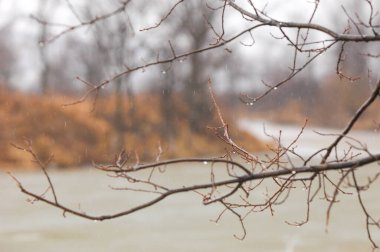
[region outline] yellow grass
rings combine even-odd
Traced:
[[[96,162],[112,162],[115,156],[120,150],[115,143],[120,135],[116,131],[112,120],[115,109],[115,100],[113,96],[99,98],[94,111],[92,99],[76,105],[67,107],[61,106],[76,98],[59,95],[42,96],[13,92],[1,89],[0,94],[0,152],[0,169],[34,168],[36,166],[31,160],[30,155],[11,146],[10,144],[24,145],[24,139],[31,140],[33,148],[42,160],[47,160],[51,154],[55,156],[50,166],[65,167],[74,167],[86,165]],[[152,94],[141,94],[135,98],[136,117],[131,118],[129,111],[129,103],[125,100],[123,104],[124,114],[124,123],[128,127],[121,133],[125,143],[123,147],[134,158],[137,154],[141,161],[154,161],[160,145],[163,151],[163,158],[221,155],[227,146],[220,141],[210,130],[206,130],[206,126],[218,126],[218,121],[213,121],[213,125],[204,125],[206,131],[199,133],[193,133],[187,123],[186,114],[188,110],[179,97],[175,98],[173,109],[176,114],[176,135],[162,136],[163,118],[160,109],[160,97]],[[234,130],[235,140],[251,151],[263,150],[264,144],[245,132]],[[132,122],[137,126],[135,130],[128,129]],[[229,117],[226,113],[227,122]]]

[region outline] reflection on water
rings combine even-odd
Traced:
[[[210,221],[219,215],[221,208],[216,205],[203,207],[200,197],[194,193],[189,193],[172,197],[155,206],[137,213],[111,221],[97,222],[85,220],[69,215],[64,219],[62,212],[38,202],[31,204],[26,201],[27,197],[20,193],[15,184],[5,173],[0,173],[0,197],[2,201],[0,205],[0,252],[25,251],[126,251],[259,251],[370,251],[370,245],[367,239],[365,229],[365,219],[356,200],[355,195],[339,195],[340,202],[334,206],[327,234],[325,226],[326,203],[318,199],[313,203],[310,222],[302,227],[288,226],[285,221],[302,221],[305,216],[305,192],[301,189],[293,193],[286,204],[274,208],[276,214],[272,217],[269,212],[252,214],[245,221],[248,234],[245,240],[239,241],[232,236],[242,233],[239,222],[232,215],[227,215],[217,224]],[[91,169],[83,169],[79,171],[52,172],[52,178],[57,186],[57,193],[65,204],[90,213],[100,214],[118,212],[145,199],[143,195],[129,195],[122,191],[110,191],[108,185],[122,185],[124,181],[117,181]],[[170,179],[177,182],[186,181],[199,181],[204,174],[202,170],[188,165],[185,170],[179,170],[169,173]],[[41,174],[23,172],[15,174],[24,184],[42,192],[46,183]],[[380,213],[380,204],[378,198],[380,185],[378,181],[369,192],[363,195],[372,213]],[[377,165],[366,167],[361,176],[363,178],[374,169],[380,170]],[[374,232],[376,240],[380,243],[380,233]],[[379,137],[373,134],[372,138]],[[318,144],[313,138],[313,143]]]

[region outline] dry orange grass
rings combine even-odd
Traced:
[[[29,168],[35,167],[28,154],[12,147],[10,143],[23,145],[25,138],[31,140],[33,148],[42,160],[47,160],[50,155],[55,155],[51,165],[61,167],[76,167],[91,164],[91,162],[110,162],[120,150],[116,148],[115,139],[119,136],[115,131],[113,124],[113,114],[115,110],[115,102],[114,97],[102,97],[97,101],[95,111],[91,100],[72,106],[67,107],[61,106],[76,98],[57,95],[41,96],[0,90],[0,114],[1,118],[0,127],[0,168],[4,169]],[[163,150],[163,158],[170,158],[187,156],[198,156],[221,155],[225,150],[226,146],[209,131],[198,133],[192,133],[187,123],[186,116],[187,110],[180,98],[176,98],[175,102],[176,122],[175,120],[176,133],[170,136],[162,136],[162,130],[164,123],[160,109],[160,97],[152,94],[143,94],[135,97],[135,117],[131,118],[128,113],[129,109],[128,101],[123,102],[125,125],[130,125],[133,118],[136,129],[132,130],[125,129],[122,135],[125,144],[124,148],[134,156],[136,152],[141,160],[150,161],[155,160],[160,145]],[[262,150],[265,145],[249,134],[235,129],[236,136],[235,140],[251,151]],[[207,126],[217,126],[217,120],[214,125],[204,125]]]

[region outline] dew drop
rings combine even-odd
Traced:
[[[276,90],[279,88],[275,86],[273,89]]]
[[[294,170],[293,169],[292,174],[296,174],[296,171]]]
[[[207,161],[203,161],[203,164],[207,165],[209,163]]]
[[[164,69],[161,73],[164,75],[167,73]]]

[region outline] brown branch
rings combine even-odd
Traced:
[[[28,153],[33,157],[33,161],[37,163],[37,164],[41,169],[43,171],[44,175],[48,182],[49,186],[50,190],[51,189],[54,200],[55,203],[58,204],[58,199],[55,190],[54,186],[49,175],[46,170],[53,157],[52,154],[47,161],[43,162],[34,151],[30,140],[25,140],[26,144],[26,147],[21,147],[14,144],[10,144],[15,148],[24,151]]]
[[[234,193],[238,191],[238,190],[242,185],[242,183],[237,183],[237,185],[229,192],[221,196],[214,199],[208,199],[204,200],[203,204],[208,205],[214,203],[218,201],[221,201],[229,197],[234,194]]]
[[[337,42],[332,42],[332,43],[328,45],[321,50],[319,51],[299,68],[297,69],[292,69],[292,70],[288,76],[282,80],[278,82],[273,85],[267,85],[268,89],[258,96],[256,97],[250,97],[250,96],[246,94],[242,94],[242,96],[241,100],[247,105],[252,105],[265,97],[274,90],[276,90],[281,86],[288,82],[300,73],[311,63],[318,57],[324,53],[336,43]]]
[[[346,79],[350,81],[355,81],[361,78],[359,77],[354,77],[348,76],[343,73],[341,65],[344,61],[344,56],[345,46],[347,42],[343,42],[340,49],[337,62],[336,65],[336,73],[339,77],[341,79]]]
[[[230,136],[228,128],[228,125],[223,118],[223,116],[220,109],[215,97],[214,93],[212,89],[212,83],[210,78],[208,82],[209,93],[212,100],[214,106],[217,112],[218,118],[221,124],[220,128],[223,130],[223,134],[220,134],[215,131],[217,136],[232,147],[233,150],[239,154],[239,156],[246,160],[251,162],[258,163],[258,158],[254,155],[250,153],[240,146],[234,142]]]
[[[126,8],[130,0],[126,0],[128,1],[121,1],[121,6],[116,9],[106,14],[100,16],[96,16],[94,19],[88,20],[90,21],[81,22],[77,25],[70,26],[62,31],[55,35],[45,41],[40,41],[44,44],[52,43],[53,42],[62,36],[77,29],[90,26],[100,21],[107,19],[125,11]],[[50,23],[46,21],[41,20],[35,17],[33,18],[37,20],[37,21],[41,23],[46,25],[50,25]],[[71,8],[70,9],[73,11]],[[77,19],[79,18],[78,16]]]
[[[121,169],[114,166],[110,166],[110,167],[98,165],[95,167],[97,168],[104,171],[108,172],[121,173],[126,173],[135,172],[156,167],[165,166],[174,164],[187,163],[198,163],[209,164],[220,163],[232,165],[237,167],[243,171],[247,174],[251,174],[251,172],[245,167],[241,164],[235,161],[227,159],[215,158],[185,158],[181,159],[177,159],[167,160],[146,164],[144,164],[136,165]]]
[[[375,224],[379,229],[380,227],[380,225],[378,221],[377,223],[369,213],[363,201],[361,194],[361,190],[358,184],[354,170],[351,171],[351,172],[358,198],[359,203],[366,218],[366,229],[368,238],[370,241],[374,249],[377,249],[378,247],[374,240],[373,240],[370,229],[370,224]]]
[[[174,4],[170,9],[166,15],[162,18],[161,18],[159,22],[152,26],[140,29],[140,31],[146,31],[157,28],[157,27],[161,26],[162,23],[171,15],[175,8],[181,4],[181,3],[185,1],[184,0],[180,0]]]
[[[250,12],[244,9],[238,5],[231,1],[229,1],[229,5],[236,10],[242,14],[242,15],[247,16],[260,23],[268,26],[289,28],[304,29],[318,31],[328,35],[336,41],[342,41],[361,42],[380,41],[380,35],[377,34],[373,35],[358,35],[344,34],[340,34],[324,26],[316,24],[310,23],[288,22],[275,20],[275,19],[267,17],[266,18]]]
[[[259,173],[252,173],[240,176],[235,178],[219,181],[212,183],[201,184],[176,188],[163,193],[159,196],[145,203],[121,212],[109,215],[92,216],[81,211],[77,211],[64,206],[59,203],[58,200],[54,201],[44,198],[24,188],[20,182],[17,183],[23,193],[64,211],[87,219],[103,221],[101,220],[112,219],[127,215],[151,206],[163,200],[169,196],[180,193],[188,192],[203,189],[208,189],[220,186],[235,184],[240,184],[251,181],[287,175],[294,176],[295,174],[324,172],[328,170],[339,170],[350,169],[353,167],[360,167],[380,160],[380,154],[352,161],[340,163],[311,166],[303,166],[290,169],[286,169],[275,171],[271,171]],[[197,160],[187,159],[180,159],[176,160],[168,161],[160,163],[172,164],[175,163],[186,163]],[[135,169],[136,170],[140,170],[148,167],[154,167],[154,165],[142,166]],[[218,160],[216,161],[227,163],[232,163],[228,160]],[[123,172],[131,172],[134,170],[127,170]],[[214,159],[209,161],[215,161]],[[115,172],[119,172],[117,169]]]
[[[333,195],[333,197],[329,204],[326,214],[326,231],[327,229],[329,224],[330,218],[330,214],[333,206],[336,201],[337,197],[339,193],[339,189],[341,185],[347,176],[350,174],[351,170],[347,170],[349,171],[345,171],[341,178],[340,178],[336,187],[335,188]]]
[[[70,103],[64,104],[64,106],[69,106],[84,102],[88,97],[88,96],[94,92],[99,92],[100,89],[123,76],[140,70],[145,71],[149,67],[171,63],[178,60],[184,59],[195,54],[199,54],[222,47],[227,44],[232,42],[246,33],[250,32],[252,30],[262,26],[259,24],[246,29],[240,32],[228,39],[223,41],[219,44],[206,47],[188,52],[179,55],[173,56],[163,60],[157,59],[154,61],[141,65],[135,67],[131,67],[115,75],[111,78],[104,81],[87,90],[83,96],[77,100]]]
[[[231,213],[237,217],[241,225],[243,232],[242,236],[240,236],[240,237],[235,234],[234,235],[235,238],[239,240],[244,240],[244,237],[245,239],[247,233],[246,230],[243,220],[242,216],[231,208],[230,206],[221,200],[220,203],[225,206],[227,210],[231,212]]]
[[[325,164],[327,160],[331,153],[331,152],[338,144],[351,130],[360,117],[375,100],[379,95],[380,89],[380,81],[379,81],[375,89],[372,93],[370,97],[366,100],[356,112],[340,135],[336,138],[334,142],[326,149],[326,152],[322,159],[321,164]]]

